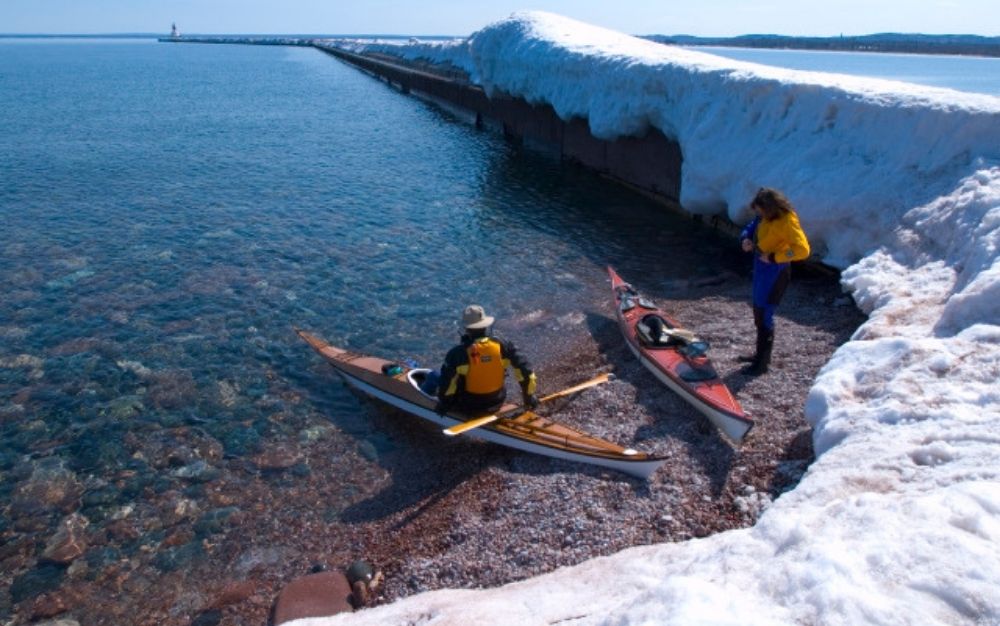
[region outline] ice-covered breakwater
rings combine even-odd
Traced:
[[[666,46],[547,14],[531,11],[491,25],[466,38],[444,42],[338,41],[337,46],[359,53],[391,55],[401,59],[461,69],[489,95],[512,95],[535,105],[550,106],[562,120],[585,119],[596,138],[609,140],[641,136],[654,128],[679,144],[683,160],[680,200],[685,209],[697,213],[724,214],[737,223],[748,219],[747,200],[760,185],[780,186],[796,201],[832,265],[845,267],[897,226],[904,211],[938,196],[940,179],[972,173],[977,158],[996,158],[1000,152],[996,138],[1000,123],[1000,98],[874,79],[788,70],[735,61],[695,51]],[[853,215],[858,205],[867,207],[864,225]]]
[[[163,37],[158,39],[159,42],[172,43],[195,43],[218,44],[263,45],[292,46],[313,46],[313,40],[308,38],[278,37],[257,37],[235,36],[184,36],[182,37]]]

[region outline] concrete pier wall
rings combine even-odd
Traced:
[[[520,98],[503,95],[486,96],[482,88],[464,81],[385,60],[352,53],[335,47],[317,43],[317,48],[388,82],[401,89],[465,111],[477,125],[498,127],[509,139],[524,142],[577,162],[610,178],[626,184],[676,208],[679,196],[682,159],[679,145],[654,128],[644,136],[620,138],[614,141],[597,140],[591,133],[586,119],[576,118],[567,121],[561,120],[550,105],[533,105]]]

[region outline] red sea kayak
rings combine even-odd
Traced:
[[[643,297],[608,266],[619,325],[629,347],[643,365],[660,380],[703,414],[732,441],[740,443],[754,424],[720,378],[705,353],[708,346],[650,301]]]

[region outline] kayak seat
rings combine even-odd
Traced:
[[[648,347],[657,348],[675,347],[683,344],[684,342],[682,338],[667,332],[675,326],[664,318],[656,314],[646,314],[636,325],[636,333],[641,343]]]

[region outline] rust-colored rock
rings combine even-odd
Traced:
[[[83,487],[75,474],[63,466],[61,461],[51,461],[47,460],[37,464],[30,478],[15,489],[12,497],[10,513],[15,518],[43,515],[56,511],[69,513],[78,508],[80,497],[83,492]]]
[[[186,544],[190,542],[194,539],[194,533],[187,529],[181,529],[172,533],[165,538],[162,545],[166,547],[174,547]]]
[[[133,522],[127,518],[125,519],[115,520],[107,524],[105,529],[109,537],[118,541],[130,541],[138,538],[141,534],[140,530],[134,527]]]
[[[65,599],[57,592],[53,592],[44,594],[34,599],[31,604],[30,609],[31,619],[34,620],[51,618],[66,612],[68,609]]]
[[[277,626],[290,621],[310,617],[323,617],[353,610],[350,600],[351,589],[344,574],[338,571],[328,571],[301,577],[288,584],[280,593],[275,604],[273,623]]]
[[[64,565],[68,564],[83,554],[87,547],[84,537],[85,530],[90,522],[80,514],[74,514],[63,520],[55,534],[47,544],[42,556],[43,560]]]

